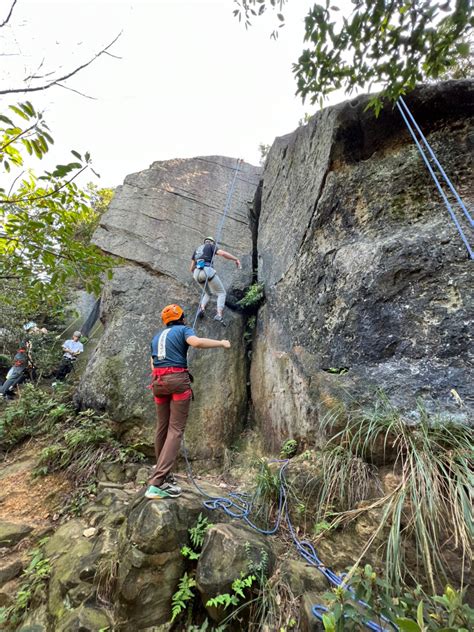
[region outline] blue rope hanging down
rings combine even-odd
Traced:
[[[470,259],[474,259],[474,251],[457,218],[450,202],[447,197],[431,164],[415,132],[414,128],[407,117],[408,116],[413,123],[430,155],[445,181],[448,186],[455,197],[470,225],[471,229],[474,225],[472,217],[458,193],[456,189],[442,167],[429,143],[419,127],[405,102],[401,96],[396,105],[417,147],[420,154],[423,159],[432,178],[436,185],[449,213],[468,252]]]

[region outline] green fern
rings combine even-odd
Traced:
[[[191,560],[195,560],[199,559],[200,555],[201,554],[188,547],[189,546],[184,546],[181,548],[181,552],[182,556]]]
[[[210,599],[206,602],[206,606],[211,606],[216,607],[223,606],[225,610],[231,605],[235,606],[239,605],[240,601],[245,599],[246,597],[244,592],[245,588],[250,588],[256,579],[255,575],[249,575],[244,577],[241,573],[241,577],[234,580],[232,584],[232,594],[226,593],[220,594]]]
[[[232,584],[232,589],[236,595],[242,597],[240,598],[245,599],[244,588],[250,588],[256,579],[255,575],[249,575],[245,577],[237,578]]]
[[[179,582],[177,591],[172,595],[172,614],[171,623],[186,609],[188,602],[194,598],[194,594],[192,590],[190,590],[196,586],[196,580],[185,572]]]
[[[212,524],[208,522],[208,518],[204,516],[200,513],[198,517],[197,523],[195,527],[192,527],[188,530],[190,535],[191,542],[194,548],[201,548],[203,543],[205,534],[206,532]]]
[[[229,594],[225,592],[224,594],[220,594],[215,597],[210,599],[206,602],[206,606],[211,606],[216,607],[223,606],[225,610],[231,605],[235,606],[239,604],[239,599],[234,595]]]

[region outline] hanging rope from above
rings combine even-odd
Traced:
[[[423,148],[421,142],[425,146],[434,164],[438,169],[446,184],[454,196],[469,224],[468,228],[472,231],[474,227],[474,222],[472,217],[454,186],[441,165],[428,141],[421,130],[403,98],[399,97],[396,105],[417,147],[420,154],[424,161],[431,176],[434,181],[461,238],[467,249],[470,259],[474,259],[474,252],[469,240],[465,234],[461,225],[447,196]]]

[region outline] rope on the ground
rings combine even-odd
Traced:
[[[270,460],[268,464],[275,463],[280,464],[278,476],[279,482],[278,508],[274,526],[272,528],[262,529],[253,522],[250,517],[258,491],[256,490],[253,495],[240,492],[232,492],[225,496],[212,496],[200,487],[194,478],[184,440],[183,441],[183,453],[189,479],[199,493],[205,497],[203,504],[207,509],[212,510],[220,509],[230,517],[234,519],[241,519],[250,527],[259,533],[265,535],[272,535],[276,533],[284,519],[296,548],[299,554],[307,563],[316,568],[323,574],[331,585],[338,587],[343,587],[353,595],[354,600],[365,609],[370,609],[369,605],[363,601],[356,598],[353,589],[346,583],[345,574],[339,575],[324,565],[318,556],[316,550],[311,542],[299,539],[290,517],[288,498],[288,485],[286,480],[285,471],[289,463],[289,459],[279,460]],[[375,632],[389,632],[389,628],[381,626],[372,620],[368,620],[363,622],[367,628]],[[312,607],[312,612],[315,617],[321,620],[328,608],[318,604]],[[397,626],[385,617],[381,616],[383,621],[397,630]]]
[[[404,108],[414,122],[414,119],[405,102],[402,100],[403,107],[397,100],[396,105],[417,147],[419,152],[425,163],[432,178],[436,185],[449,213],[468,252],[470,258],[474,260],[474,252],[455,214],[451,204],[448,199],[430,162],[421,145],[412,126],[405,113]],[[441,170],[444,177],[453,192],[455,190],[435,156],[435,163]],[[472,227],[472,218],[461,200],[461,206]],[[426,145],[428,145],[428,142],[415,122],[416,126],[423,138]],[[433,157],[434,153],[430,147],[430,153]],[[456,191],[456,199],[460,198]]]

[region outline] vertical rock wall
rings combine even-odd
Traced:
[[[104,251],[122,258],[123,264],[116,269],[113,279],[106,283],[103,295],[101,318],[105,328],[101,341],[85,372],[76,396],[77,404],[107,410],[115,420],[120,421],[132,440],[151,447],[155,422],[155,412],[151,392],[145,388],[150,381],[149,343],[156,331],[161,328],[160,312],[165,305],[174,302],[181,303],[192,325],[201,292],[189,272],[192,253],[205,235],[214,234],[221,219],[236,164],[234,159],[212,156],[185,160],[174,160],[154,163],[148,170],[128,176],[117,192],[94,237],[95,243]],[[190,368],[195,377],[194,387],[195,401],[192,405],[187,432],[188,447],[194,458],[215,460],[222,456],[223,447],[239,434],[246,415],[246,361],[243,344],[243,318],[237,313],[226,310],[227,329],[213,321],[215,299],[204,322],[198,321],[197,334],[204,337],[229,338],[233,344],[230,351],[221,349],[190,352]],[[252,238],[248,220],[248,204],[253,198],[259,179],[259,169],[244,163],[239,171],[230,209],[224,225],[220,246],[241,258],[243,269],[239,272],[233,263],[217,256],[216,268],[228,289],[230,301],[250,283],[252,276]]]
[[[429,408],[466,419],[472,399],[472,376],[473,264],[398,112],[387,107],[377,120],[366,108],[366,97],[323,110],[292,134],[275,140],[265,166],[258,234],[259,280],[265,284],[267,303],[260,312],[251,370],[252,395],[256,419],[269,446],[275,448],[288,436],[314,441],[318,436],[318,420],[341,401],[374,402],[377,389],[382,389],[394,403],[416,415],[416,400],[421,397]],[[474,208],[472,181],[474,90],[472,80],[421,87],[406,100],[468,206]],[[462,397],[462,407],[456,401],[452,388]]]

